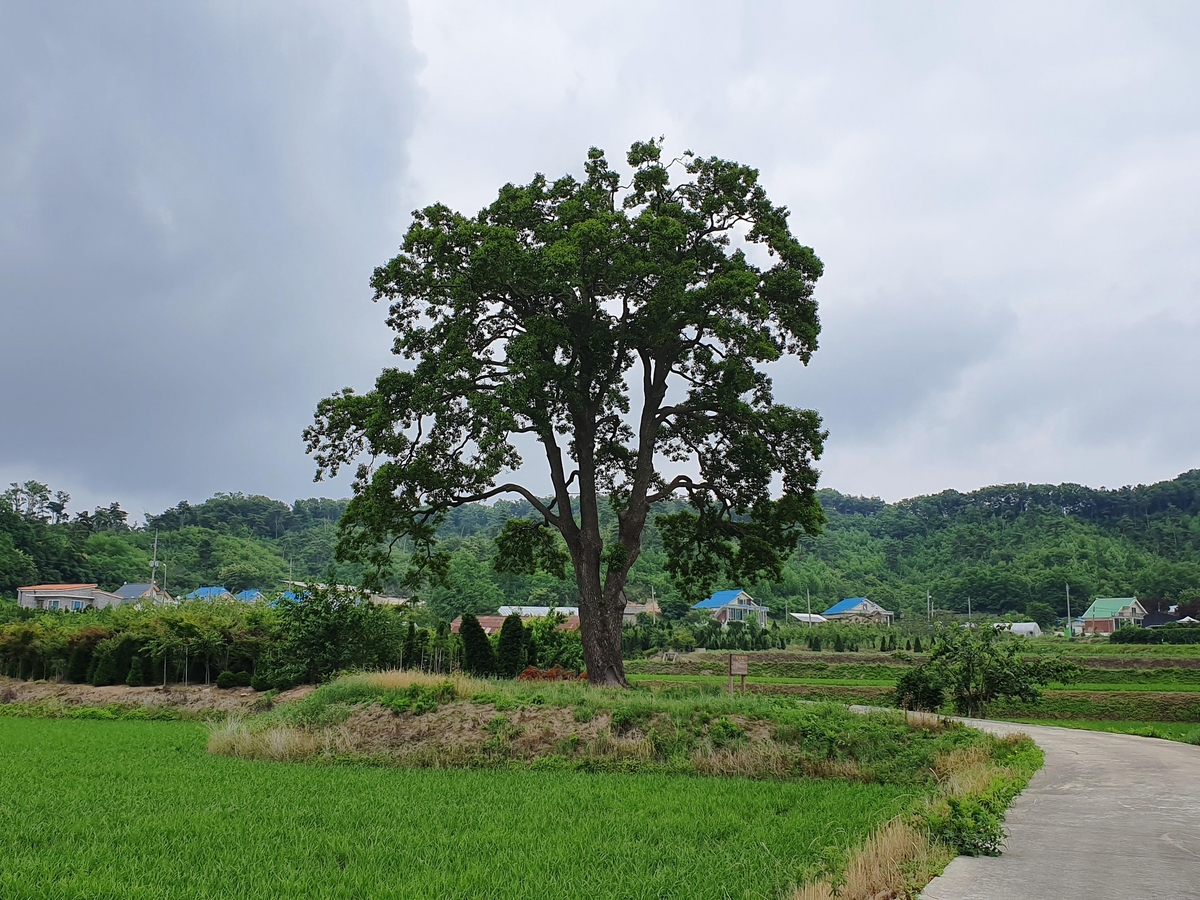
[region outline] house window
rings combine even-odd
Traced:
[[[78,600],[72,601],[72,611],[80,611],[82,608],[82,602]]]
[[[49,601],[48,608],[51,610],[57,611],[59,608],[59,600],[53,600]]]

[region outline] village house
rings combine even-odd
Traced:
[[[1134,597],[1127,598],[1096,598],[1082,616],[1084,634],[1111,634],[1121,627],[1129,625],[1140,626],[1147,614],[1142,604]]]
[[[895,613],[864,597],[843,599],[822,613],[827,620],[859,624],[883,624],[889,626],[893,624]]]
[[[153,603],[166,603],[173,602],[173,598],[165,591],[153,583],[126,583],[113,593],[124,602],[136,602],[140,600],[147,600]]]
[[[100,609],[120,604],[123,599],[116,594],[101,590],[96,583],[78,584],[48,584],[23,587],[18,587],[18,605],[23,608],[32,609],[70,611],[81,611],[85,609]]]
[[[624,608],[622,621],[624,625],[636,625],[638,615],[645,614],[656,618],[662,613],[656,599],[652,598],[643,604],[627,602]]]
[[[490,635],[499,633],[507,616],[503,615],[480,615],[476,617],[485,634]],[[568,616],[558,627],[559,630],[579,630],[579,615]],[[459,634],[463,616],[458,616],[450,624],[450,631],[454,634]],[[534,618],[541,618],[541,616],[521,616],[522,622],[526,623]]]
[[[187,595],[182,599],[189,600],[222,600],[233,599],[233,595],[228,589],[223,586],[201,586]]]
[[[740,588],[716,592],[708,598],[695,604],[692,608],[709,612],[715,620],[724,625],[734,622],[757,622],[759,627],[766,628],[769,608],[755,603],[750,595]]]

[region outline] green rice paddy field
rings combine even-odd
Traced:
[[[428,898],[776,898],[823,865],[837,867],[841,852],[907,805],[912,788],[835,780],[751,781],[745,779],[492,770],[443,771],[245,761],[205,753],[206,729],[197,723],[0,718],[0,897],[9,898]]]

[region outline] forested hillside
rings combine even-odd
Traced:
[[[777,614],[804,609],[810,594],[814,612],[842,597],[866,595],[896,609],[923,612],[927,590],[938,609],[966,611],[1011,612],[1042,601],[1065,613],[1067,584],[1071,584],[1072,610],[1079,613],[1093,596],[1140,596],[1150,605],[1200,602],[1200,469],[1163,483],[1104,491],[1080,486],[1009,485],[965,493],[950,491],[891,504],[823,489],[819,494],[828,518],[823,534],[806,540],[776,581],[744,586]],[[12,596],[17,586],[34,582],[95,581],[107,588],[148,579],[155,531],[168,589],[179,595],[204,583],[277,590],[290,575],[299,580],[323,577],[332,563],[336,526],[346,501],[314,499],[286,503],[259,496],[220,494],[196,506],[182,502],[134,528],[118,505],[70,514],[69,497],[32,482],[8,489],[0,503],[0,595]],[[493,571],[494,537],[506,518],[531,514],[528,505],[502,502],[454,509],[440,528],[451,556],[448,584],[428,586],[422,593],[432,613],[448,619],[463,612],[490,612],[503,603],[570,603],[574,584],[547,576],[511,576]],[[653,592],[670,615],[687,611],[673,592],[658,535],[652,525],[629,585],[631,599],[644,600]],[[345,564],[338,566],[338,579],[353,582],[362,572]]]

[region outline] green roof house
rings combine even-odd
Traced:
[[[1096,598],[1082,616],[1084,634],[1110,634],[1125,625],[1140,626],[1147,613],[1145,609],[1135,597],[1127,598]]]

